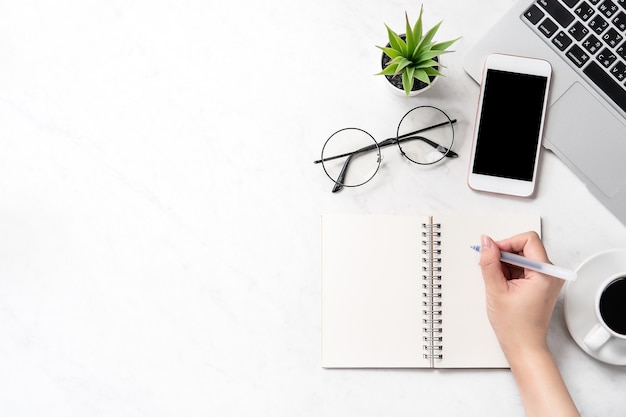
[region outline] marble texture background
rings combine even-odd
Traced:
[[[444,19],[440,39],[463,36],[447,59],[447,76],[424,96],[408,99],[391,94],[378,72],[379,51],[373,46],[385,42],[385,24],[402,28],[405,10],[416,19],[420,3],[404,0],[380,2],[355,0],[302,2],[282,0],[225,2],[188,0],[71,1],[42,2],[28,0],[0,5],[0,413],[4,416],[381,416],[441,415],[522,416],[524,411],[509,371],[352,370],[331,372],[320,368],[320,213],[536,212],[542,216],[545,242],[554,263],[574,267],[599,250],[626,246],[626,230],[550,152],[543,152],[537,195],[531,200],[474,193],[465,182],[478,87],[462,70],[463,56],[472,45],[514,0],[424,0],[426,24]],[[461,157],[436,167],[424,168],[405,163],[397,152],[387,148],[380,172],[367,186],[333,195],[321,167],[312,164],[326,138],[339,127],[358,126],[381,138],[391,135],[401,115],[418,104],[438,105],[459,120],[455,148]],[[621,416],[626,370],[596,362],[577,347],[565,328],[561,300],[554,316],[549,340],[574,398],[585,416]]]

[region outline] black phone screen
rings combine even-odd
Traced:
[[[472,173],[528,181],[532,181],[535,167],[537,150],[540,142],[540,132],[544,101],[548,81],[547,77],[488,69],[485,81],[484,94],[476,141],[476,149]]]

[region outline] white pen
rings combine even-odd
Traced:
[[[532,270],[548,275],[566,280],[573,281],[577,278],[576,272],[570,269],[565,268],[538,261],[531,260],[522,256],[504,251],[500,251],[501,256],[500,260],[505,263]],[[469,246],[476,251],[480,253],[481,247],[479,246]]]

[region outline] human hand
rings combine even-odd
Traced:
[[[547,349],[546,342],[549,322],[564,281],[537,272],[505,264],[500,262],[500,250],[521,254],[530,259],[549,263],[545,248],[536,232],[528,232],[497,242],[486,236],[482,236],[480,264],[485,284],[488,316],[506,357],[526,349]]]

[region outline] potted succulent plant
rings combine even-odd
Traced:
[[[430,87],[435,80],[442,75],[440,71],[441,66],[440,57],[443,53],[452,52],[447,50],[458,38],[442,42],[434,42],[433,39],[442,22],[435,25],[424,33],[422,20],[423,6],[421,7],[419,17],[412,28],[407,13],[405,13],[406,21],[406,33],[399,35],[386,25],[389,41],[385,47],[376,46],[383,51],[381,63],[383,70],[375,75],[385,75],[388,81],[396,88],[404,91],[407,96],[417,94]]]

